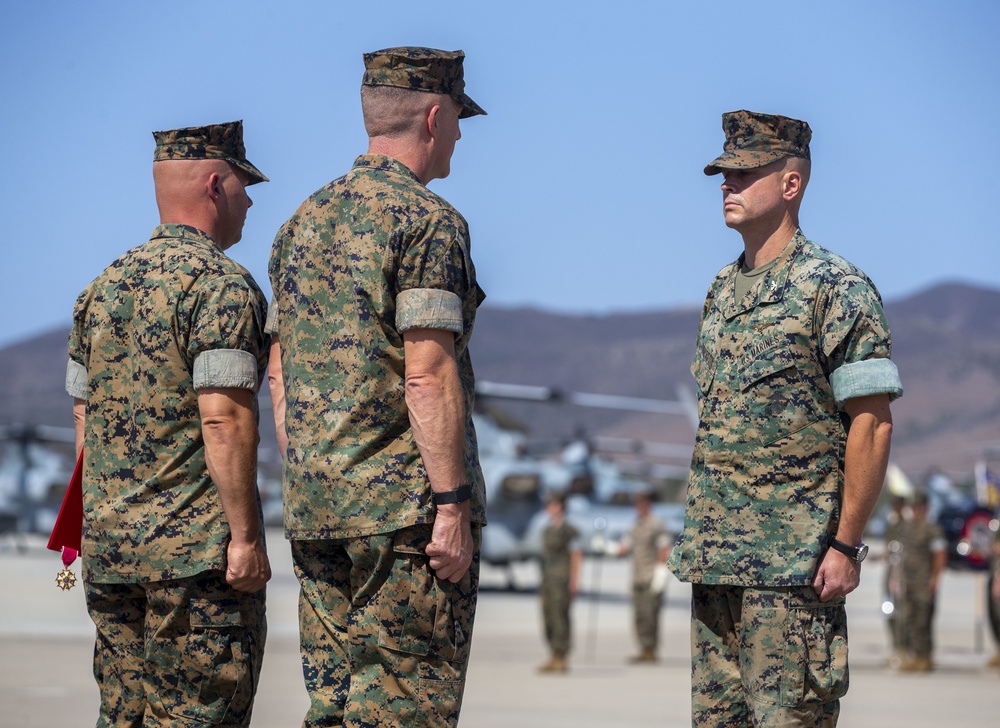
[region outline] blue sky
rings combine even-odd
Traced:
[[[940,282],[957,280],[995,287],[1000,283],[1000,248],[992,218],[1000,206],[1000,181],[988,153],[997,136],[1000,4],[988,1],[707,4],[692,2],[346,2],[35,2],[0,3],[0,214],[6,235],[6,274],[0,287],[0,346],[68,323],[77,293],[122,251],[146,240],[157,222],[150,171],[155,130],[243,118],[249,157],[273,182],[255,187],[243,241],[229,253],[249,268],[267,293],[266,262],[275,231],[309,193],[345,171],[366,146],[358,100],[363,52],[398,44],[466,50],[467,90],[490,114],[464,121],[450,177],[430,184],[469,219],[480,280],[493,305],[526,305],[564,312],[617,312],[699,305],[712,275],[741,251],[739,235],[723,226],[718,181],[700,171],[722,148],[721,113],[741,107],[807,119],[813,128],[813,174],[801,217],[806,234],[863,267],[890,301]]]

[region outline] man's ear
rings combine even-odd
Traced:
[[[207,193],[213,202],[217,201],[221,195],[221,175],[217,172],[212,172],[206,179],[205,185]]]
[[[433,139],[435,139],[437,135],[438,121],[438,116],[441,110],[440,104],[436,104],[431,106],[427,113],[426,122],[428,134]]]
[[[785,200],[789,201],[796,198],[801,193],[802,187],[802,178],[801,173],[796,170],[790,170],[784,175],[783,184],[782,195]]]

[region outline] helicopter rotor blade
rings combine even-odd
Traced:
[[[563,392],[551,387],[511,384],[488,381],[477,381],[476,390],[478,396],[541,402],[563,402],[582,407],[623,410],[687,416],[689,412],[689,405],[683,402],[648,398],[578,392]]]

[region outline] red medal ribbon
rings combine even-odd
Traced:
[[[47,548],[54,551],[63,550],[64,564],[67,557],[67,552],[71,552],[70,564],[75,559],[81,550],[83,517],[82,475],[84,452],[82,448],[65,495],[48,543]]]

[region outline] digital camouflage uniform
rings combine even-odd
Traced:
[[[564,521],[557,525],[550,523],[544,528],[542,535],[540,592],[544,627],[546,641],[553,656],[563,658],[569,653],[572,641],[571,618],[571,548],[580,535],[576,528]]]
[[[263,590],[252,594],[234,591],[224,580],[229,527],[206,463],[196,391],[206,387],[244,388],[256,392],[266,367],[268,343],[264,330],[266,300],[248,271],[225,255],[206,233],[184,225],[160,225],[148,242],[127,252],[90,283],[77,300],[70,337],[66,387],[71,396],[86,401],[83,546],[82,557],[88,609],[97,629],[94,670],[102,698],[98,726],[248,725],[262,658],[266,631]],[[267,180],[244,156],[241,121],[157,133],[154,160],[221,158],[246,171],[252,183]]]
[[[312,194],[280,230],[272,248],[269,270],[274,296],[269,331],[279,333],[286,400],[285,421],[288,444],[283,470],[285,535],[290,540],[301,590],[299,609],[303,671],[311,702],[304,726],[451,725],[457,723],[464,687],[478,588],[480,526],[485,523],[485,494],[472,421],[474,378],[468,347],[477,308],[484,296],[476,281],[466,220],[446,201],[426,188],[404,164],[386,156],[362,155],[347,174]],[[404,332],[424,328],[452,331],[466,410],[465,481],[473,486],[471,509],[476,556],[467,574],[457,584],[435,578],[426,555],[435,515],[431,486],[410,425],[404,390]],[[365,83],[417,85],[423,77],[409,59],[422,58],[461,91],[461,55],[414,49],[367,54]],[[401,63],[396,76],[388,65],[391,58]]]
[[[859,396],[902,393],[891,352],[889,329],[876,288],[860,269],[806,239],[799,229],[770,268],[737,301],[733,295],[736,277],[743,265],[743,256],[721,270],[711,285],[703,309],[692,372],[698,385],[699,422],[689,481],[684,527],[668,563],[679,580],[692,582],[693,725],[834,725],[848,682],[844,599],[821,603],[810,585],[829,537],[836,533],[840,512],[846,433],[845,401]],[[705,169],[708,175],[729,167],[762,165],[789,155],[808,158],[809,129],[805,122],[742,111],[722,117],[727,139],[723,155]]]
[[[899,616],[903,632],[902,647],[918,657],[929,658],[933,651],[932,623],[935,609],[936,593],[930,587],[934,569],[935,554],[946,549],[947,543],[940,525],[924,520],[907,521],[902,530],[903,553],[902,566],[902,585]]]
[[[629,533],[629,543],[633,562],[632,573],[632,597],[635,629],[638,643],[644,654],[652,655],[657,652],[659,640],[659,619],[664,597],[664,590],[654,590],[652,586],[655,570],[661,563],[660,558],[661,550],[667,547],[669,536],[664,523],[656,516],[650,514],[647,518],[637,521]]]
[[[899,613],[902,608],[902,586],[903,532],[906,522],[899,513],[890,513],[883,536],[886,545],[887,561],[884,580],[884,588],[886,599],[892,602],[893,607],[887,618],[888,629],[895,659],[906,649],[905,638]]]

